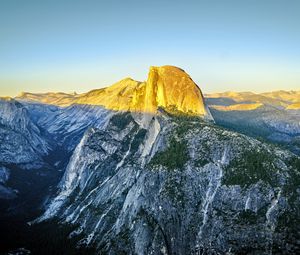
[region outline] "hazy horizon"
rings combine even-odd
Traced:
[[[204,94],[227,91],[251,91],[257,93],[281,90],[299,90],[300,72],[300,18],[298,14],[300,2],[291,0],[287,2],[278,0],[254,1],[171,1],[153,1],[149,2],[137,1],[75,1],[23,1],[12,0],[0,2],[0,33],[1,37],[0,48],[0,96],[15,96],[23,91],[35,93],[52,92],[73,92],[82,93],[95,89],[109,86],[126,77],[142,81],[146,80],[149,66],[173,65],[184,69],[200,87]]]
[[[97,88],[93,88],[86,91],[83,91],[79,92],[75,90],[76,91],[66,91],[60,90],[54,91],[48,90],[50,91],[34,91],[36,92],[30,91],[21,91],[17,94],[10,96],[12,95],[0,95],[0,97],[11,97],[13,98],[18,96],[23,93],[42,94],[52,93],[56,93],[75,94],[73,93],[79,94],[83,94],[88,92],[92,90],[95,90],[105,88],[110,86],[114,84],[109,84],[111,85],[104,86]],[[245,90],[241,91],[235,90],[224,90],[211,92],[207,92],[203,91],[203,90],[199,84],[197,84],[200,88],[203,94],[206,95],[221,93],[227,93],[231,92],[242,93],[250,93],[261,94],[266,93],[283,91],[286,92],[300,92],[300,88],[298,89],[292,90],[294,89],[289,90],[283,89],[276,90],[262,91],[258,92],[256,91],[252,91],[248,90],[248,91]],[[130,77],[129,77],[127,78],[132,78]]]

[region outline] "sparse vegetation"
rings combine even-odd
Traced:
[[[253,224],[257,223],[257,217],[256,213],[250,210],[243,210],[245,211],[241,211],[238,216],[238,220],[243,223],[248,224]]]
[[[146,129],[140,129],[136,135],[135,136],[133,142],[132,140],[131,148],[133,152],[137,151],[141,143],[144,141],[147,131]]]
[[[150,162],[150,165],[161,165],[165,167],[169,170],[179,169],[183,168],[184,164],[188,161],[189,157],[186,144],[185,141],[178,141],[174,138],[171,138],[168,148],[164,151],[156,153],[155,155]]]
[[[170,199],[173,203],[174,204],[180,205],[184,205],[185,200],[185,196],[184,192],[183,187],[184,180],[182,178],[180,179],[173,178],[169,176],[168,180],[165,182],[163,191]]]
[[[283,189],[283,193],[287,196],[288,200],[293,203],[295,201],[296,201],[299,195],[297,191],[297,190],[300,186],[300,158],[295,156],[296,157],[293,157],[289,160],[288,165],[290,167],[289,176],[287,179],[287,181],[286,185],[284,185]]]
[[[274,163],[274,157],[269,152],[262,150],[252,150],[244,152],[240,157],[233,160],[225,169],[225,174],[223,178],[223,184],[228,185],[239,185],[243,187],[246,187],[252,184],[254,184],[261,180],[268,183],[272,186],[276,186],[277,182],[276,177],[276,167]]]
[[[249,225],[260,224],[258,223],[264,224],[266,220],[266,212],[268,208],[267,206],[263,206],[256,212],[253,211],[248,209],[241,211],[240,211],[235,220],[236,223],[242,225]]]
[[[208,158],[202,157],[204,158],[198,158],[195,162],[195,166],[199,167],[203,167],[204,166],[210,162]]]
[[[128,113],[121,113],[113,115],[110,120],[110,123],[115,126],[121,130],[125,128],[133,119],[130,113],[126,112]]]

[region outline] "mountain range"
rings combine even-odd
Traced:
[[[220,125],[251,136],[275,143],[291,150],[296,154],[300,154],[300,121],[300,109],[296,107],[299,103],[300,97],[300,91],[277,91],[268,93],[256,94],[249,92],[236,93],[232,92],[221,93],[206,95],[206,101],[213,115],[216,122]]]
[[[126,78],[109,87],[88,92],[83,94],[51,93],[38,94],[24,93],[13,99],[1,98],[0,119],[0,200],[4,201],[0,207],[0,223],[5,235],[0,244],[4,252],[30,254],[112,254],[296,254],[300,252],[300,230],[298,222],[300,215],[300,157],[300,110],[297,105],[300,101],[300,93],[283,91],[258,94],[247,92],[230,92],[204,95],[189,75],[179,68],[172,66],[150,67],[147,81],[141,82]],[[19,229],[18,235],[11,229],[13,224]]]

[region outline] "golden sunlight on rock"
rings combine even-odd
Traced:
[[[180,111],[184,112],[188,112],[200,115],[206,115],[207,111],[205,107],[203,97],[201,91],[198,87],[193,81],[190,76],[180,69],[172,66],[164,66],[162,67],[151,67],[150,70],[146,87],[146,94],[149,98],[146,99],[147,105],[155,111],[157,107],[162,107],[166,108],[174,106]]]
[[[63,106],[74,104],[101,105],[108,109],[119,111],[130,111],[137,112],[156,113],[158,108],[173,109],[182,112],[205,117],[212,119],[208,109],[205,105],[203,96],[201,90],[193,81],[187,73],[181,69],[173,66],[164,66],[160,67],[150,67],[147,81],[143,82],[139,82],[129,78],[124,79],[107,88],[93,90],[87,93],[77,95],[61,93],[52,93],[40,94],[24,93],[19,96],[19,99]]]
[[[211,107],[217,110],[224,111],[247,111],[254,110],[264,105],[260,103],[254,103],[252,104],[236,104],[227,106],[215,105],[211,105]]]
[[[63,93],[61,92],[56,93],[52,92],[46,93],[35,93],[23,92],[18,96],[17,95],[16,99],[19,100],[34,102],[38,102],[42,103],[47,104],[62,106],[68,106],[72,104],[78,95],[74,93],[74,94]]]
[[[166,108],[174,107],[179,111],[204,116],[208,114],[208,110],[206,109],[201,91],[198,87],[192,80],[189,75],[179,68],[171,66],[165,66],[161,67],[150,67],[147,82],[141,82],[135,81],[129,78],[123,80],[107,88],[92,91],[76,99],[73,103],[82,104],[102,105],[108,109],[126,111],[140,111],[150,113],[156,113],[159,107]]]
[[[300,108],[300,102],[296,103],[290,105],[285,108],[288,110],[299,110]]]

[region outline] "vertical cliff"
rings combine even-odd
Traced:
[[[147,83],[146,81],[146,94],[145,105],[148,110],[156,111],[158,107],[167,108],[171,107],[175,108],[180,112],[203,116],[206,117],[210,117],[210,114],[204,102],[204,98],[200,89],[194,82],[187,73],[185,73],[182,69],[172,66],[164,66],[160,67],[150,67]]]

